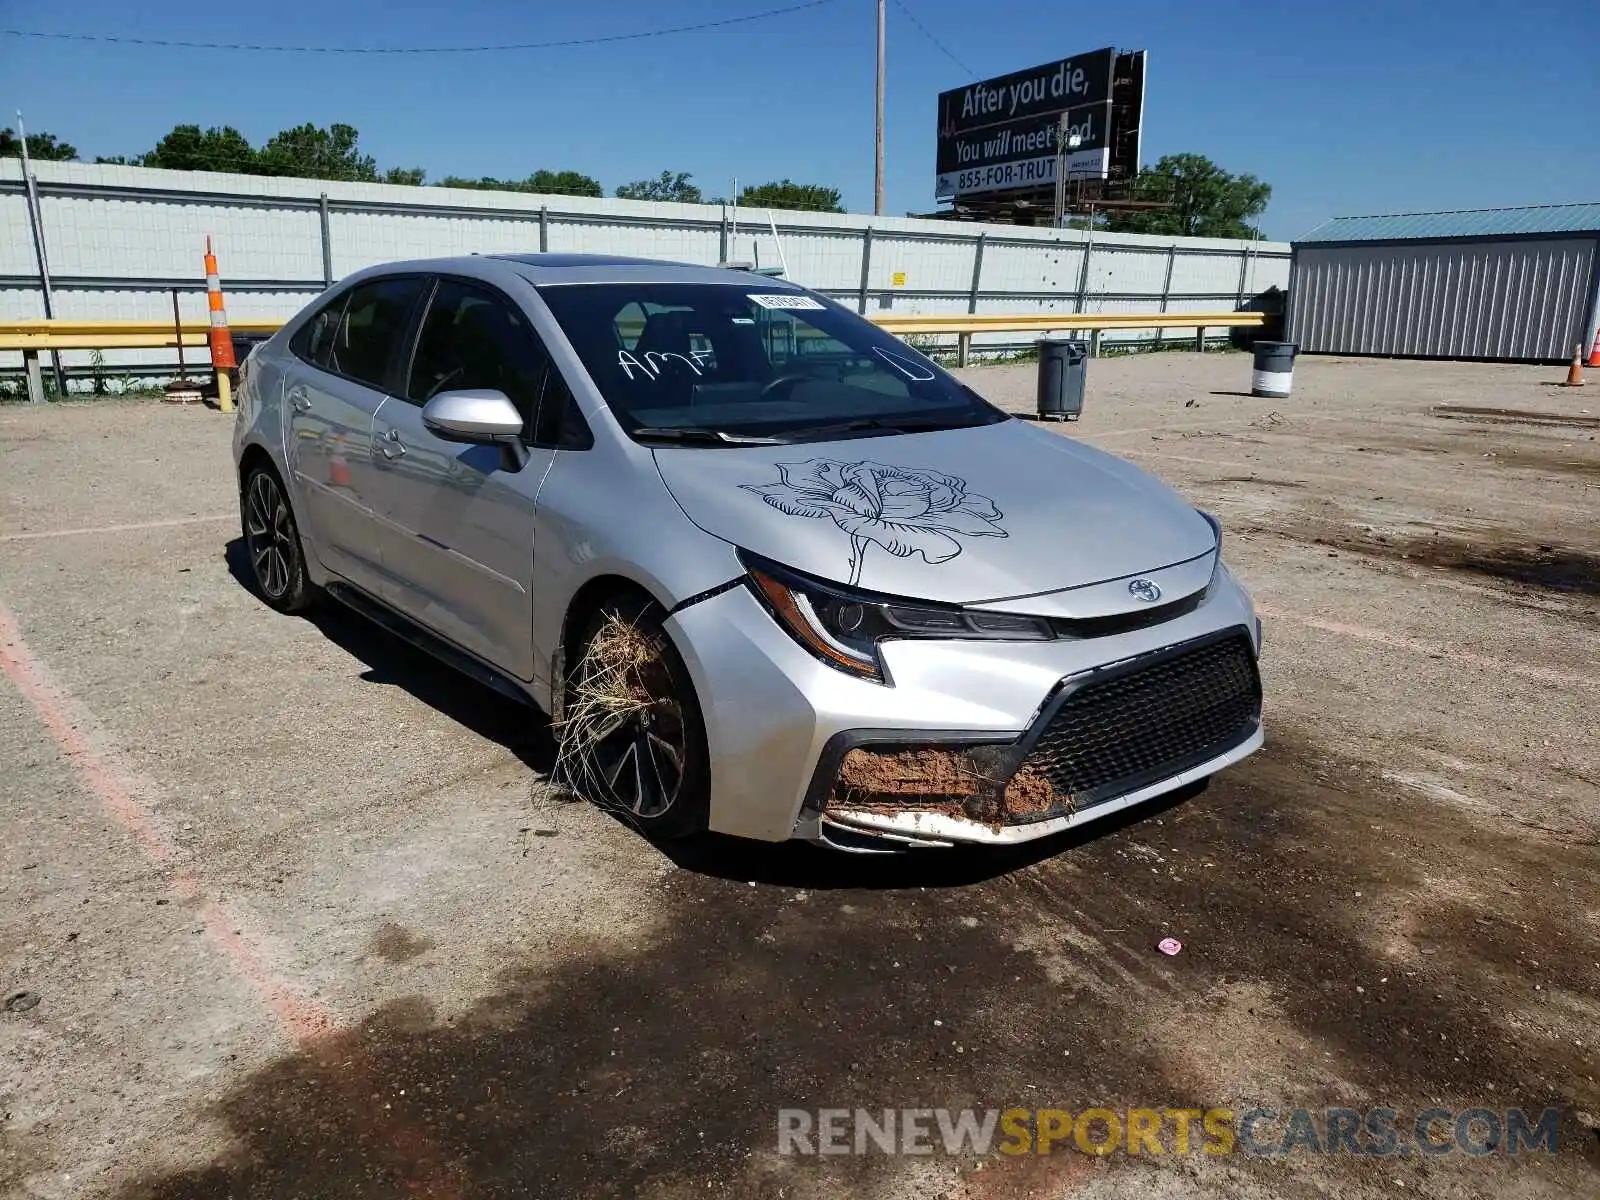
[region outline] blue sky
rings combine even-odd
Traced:
[[[1600,20],[1591,0],[1410,0],[1266,4],[1222,0],[1079,5],[1033,0],[889,0],[888,213],[932,209],[935,97],[943,89],[1107,44],[1150,51],[1144,158],[1193,150],[1275,186],[1263,233],[1288,239],[1331,215],[1600,199]],[[434,180],[447,174],[521,176],[539,167],[580,169],[608,187],[667,169],[690,171],[709,194],[782,176],[841,187],[850,210],[871,211],[874,0],[835,0],[822,7],[720,30],[590,47],[482,55],[368,56],[217,52],[0,38],[0,105],[69,141],[85,156],[143,152],[176,123],[233,124],[258,144],[280,128],[303,122],[353,124],[380,165],[423,165]],[[781,6],[786,0],[615,0],[583,5],[504,0],[337,0],[251,7],[211,0],[0,1],[0,27],[197,40],[330,45],[456,45],[591,37],[713,20]],[[969,75],[909,21],[901,2],[975,74]]]

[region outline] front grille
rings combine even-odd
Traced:
[[[1261,692],[1251,641],[1243,631],[1150,654],[1068,685],[1067,692],[1043,715],[1044,727],[1025,757],[1021,769],[1046,778],[1058,796],[1069,796],[1078,810],[1172,776],[1227,751],[1250,735],[1260,722]]]

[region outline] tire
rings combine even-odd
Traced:
[[[248,472],[241,490],[241,524],[246,552],[257,595],[272,608],[282,613],[301,613],[313,607],[320,593],[307,576],[303,549],[293,511],[278,475],[269,466],[257,465]]]
[[[568,680],[556,775],[572,791],[629,822],[654,839],[676,839],[705,830],[709,811],[709,762],[702,715],[689,674],[664,627],[661,606],[641,597],[625,597],[604,604],[587,623]]]

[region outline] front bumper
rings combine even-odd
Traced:
[[[1162,779],[1140,780],[1124,794],[1098,797],[1074,810],[1016,823],[974,819],[944,804],[921,809],[904,797],[895,806],[854,805],[830,796],[842,746],[867,741],[914,744],[959,741],[1017,748],[1065,679],[1241,626],[1249,635],[1252,654],[1259,650],[1258,626],[1248,597],[1224,568],[1199,607],[1163,624],[1108,637],[1040,642],[901,641],[882,648],[893,687],[853,678],[817,661],[793,642],[745,587],[737,587],[681,611],[669,620],[701,699],[711,759],[711,829],[772,842],[798,836],[828,842],[831,829],[911,844],[1011,844],[1052,835],[1200,779],[1250,754],[1263,743],[1259,723],[1241,740]]]

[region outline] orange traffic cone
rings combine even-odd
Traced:
[[[1583,369],[1584,365],[1582,343],[1576,345],[1567,376],[1563,386],[1570,387],[1584,387]]]
[[[1600,328],[1597,328],[1596,335],[1586,363],[1587,366],[1593,368],[1600,367]]]
[[[351,474],[342,434],[334,434],[333,448],[329,458],[328,474],[330,487],[352,487]]]

